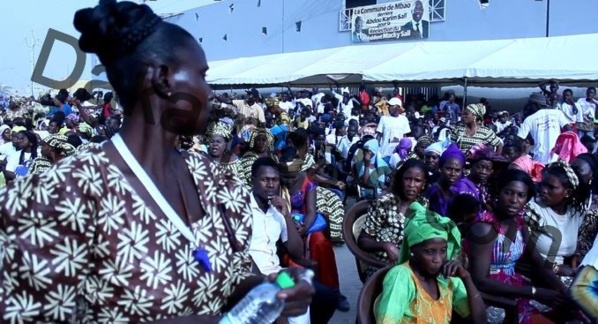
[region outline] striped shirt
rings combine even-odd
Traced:
[[[497,137],[494,131],[489,128],[483,126],[478,128],[475,134],[471,136],[466,135],[466,130],[465,126],[457,126],[451,135],[451,141],[457,144],[462,152],[465,153],[472,147],[479,144],[483,144],[489,146],[496,147],[501,144],[501,140]]]

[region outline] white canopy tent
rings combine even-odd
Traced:
[[[554,78],[571,85],[579,85],[598,80],[598,66],[594,65],[594,52],[590,44],[598,44],[598,34],[504,40],[434,42],[404,42],[358,45],[311,51],[287,53],[210,62],[208,82],[216,88],[243,86],[272,86],[276,85],[309,86],[336,84],[357,84],[361,83],[382,84],[394,83],[428,85],[459,85],[465,82],[470,85],[498,87],[511,87],[528,86],[550,78]]]

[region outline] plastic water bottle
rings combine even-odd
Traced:
[[[277,277],[274,283],[269,282],[263,283],[253,289],[236,305],[232,308],[230,312],[226,313],[218,324],[272,324],[280,315],[284,307],[284,302],[276,297],[277,293],[281,290],[293,287],[295,283],[289,274],[285,272],[280,272]]]

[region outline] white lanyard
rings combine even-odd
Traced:
[[[111,139],[116,149],[123,159],[131,169],[137,178],[139,179],[150,195],[163,212],[184,237],[188,239],[195,246],[195,237],[189,227],[184,224],[182,220],[170,204],[169,204],[145,171],[133,155],[124,142],[119,134],[115,134]]]

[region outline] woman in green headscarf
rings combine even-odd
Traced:
[[[433,324],[450,323],[453,310],[471,323],[486,323],[486,307],[467,270],[457,261],[452,260],[460,250],[461,235],[455,223],[448,218],[439,215],[427,209],[416,201],[409,207],[407,223],[404,230],[405,236],[401,250],[398,265],[390,269],[383,282],[383,291],[375,308],[376,322],[385,324],[408,323],[426,323]]]
[[[249,140],[249,150],[244,154],[240,160],[239,175],[240,179],[249,187],[251,187],[251,168],[255,160],[261,157],[269,156],[278,162],[276,155],[272,153],[273,151],[274,138],[268,129],[258,128],[251,132]]]

